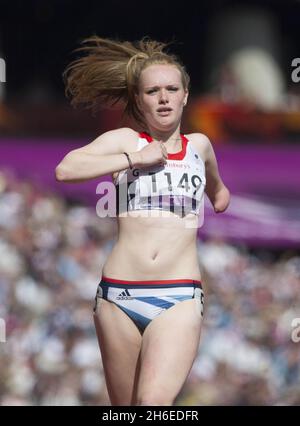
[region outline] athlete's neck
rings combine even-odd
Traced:
[[[151,137],[155,140],[162,141],[165,145],[169,149],[172,151],[180,150],[181,144],[181,137],[180,132],[178,127],[175,131],[170,132],[166,133],[158,132],[154,130],[148,131]]]

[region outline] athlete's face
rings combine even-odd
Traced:
[[[183,108],[187,100],[188,92],[184,88],[182,82],[181,74],[178,68],[174,65],[162,64],[155,64],[144,69],[141,74],[139,84],[139,93],[137,97],[138,106],[142,112],[149,127],[159,130],[170,130],[179,125],[181,119]]]

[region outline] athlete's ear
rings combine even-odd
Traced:
[[[135,96],[136,105],[137,105],[139,109],[141,109],[141,105],[139,97],[139,94],[136,93]]]
[[[187,104],[187,100],[189,95],[188,89],[187,91],[186,89],[184,98],[183,102],[183,106],[185,106]]]

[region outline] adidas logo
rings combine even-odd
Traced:
[[[127,289],[125,290],[119,294],[116,298],[118,300],[131,300],[135,298],[133,297],[132,297]]]

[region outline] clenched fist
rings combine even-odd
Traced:
[[[166,162],[168,155],[166,148],[163,142],[154,140],[146,146],[139,151],[130,155],[135,157],[134,162],[136,167],[141,168],[148,167],[154,165],[162,165],[166,164]]]

